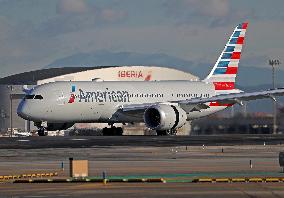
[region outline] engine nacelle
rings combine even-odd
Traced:
[[[147,127],[153,130],[165,130],[176,129],[182,127],[186,122],[187,117],[186,113],[183,109],[178,106],[162,104],[160,105],[154,105],[148,108],[144,113],[144,121]]]
[[[61,130],[65,130],[73,126],[75,124],[73,123],[47,123],[47,128],[46,126],[47,131],[52,131]]]

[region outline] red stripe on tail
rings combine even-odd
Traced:
[[[243,44],[244,42],[244,37],[240,37],[237,39],[237,43],[235,44]]]
[[[213,82],[214,86],[215,86],[215,90],[231,90],[235,88],[235,83],[233,82]]]
[[[228,67],[225,74],[237,74],[238,68],[239,67]]]
[[[241,53],[242,52],[233,52],[232,55],[231,59],[240,59]]]
[[[242,29],[247,29],[248,23],[248,22],[242,24]]]

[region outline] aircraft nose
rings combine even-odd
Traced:
[[[22,100],[19,105],[17,109],[17,114],[22,118],[26,120],[29,120],[30,116],[30,111],[28,105],[26,101]]]

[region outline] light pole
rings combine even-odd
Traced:
[[[12,95],[13,87],[14,86],[10,85],[6,87],[9,89],[10,93],[9,92],[10,100],[10,131],[11,129],[10,134],[11,138],[13,135],[13,103],[11,102],[13,102],[12,98],[13,100]]]
[[[273,87],[271,88],[275,89],[275,66],[277,66],[281,64],[281,62],[277,59],[270,59],[269,62],[269,64],[272,68],[272,85]],[[277,105],[276,101],[274,99],[273,106],[273,134],[276,134],[277,132]]]

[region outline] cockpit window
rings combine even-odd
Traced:
[[[40,95],[35,95],[34,99],[38,99],[42,100],[44,98]]]
[[[36,99],[40,100],[44,98],[40,95],[27,95],[26,94],[25,99]]]

